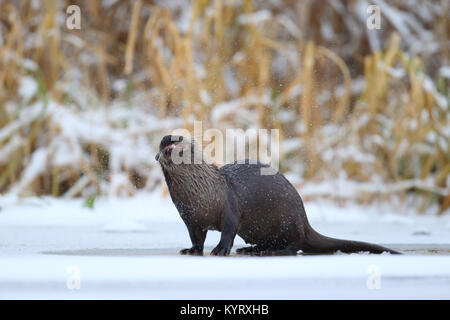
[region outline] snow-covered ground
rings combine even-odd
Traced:
[[[406,254],[401,256],[357,254],[349,255],[340,254],[323,256],[299,255],[295,257],[242,257],[234,255],[230,257],[191,257],[177,255],[178,250],[190,245],[187,231],[170,199],[161,197],[157,192],[152,194],[142,194],[126,199],[110,198],[97,200],[93,209],[85,208],[81,200],[67,200],[47,198],[18,198],[8,196],[0,197],[0,298],[63,299],[69,298],[200,299],[323,299],[390,299],[394,298],[431,299],[450,298],[450,217],[447,213],[440,217],[427,215],[419,216],[406,212],[396,212],[389,206],[368,206],[348,205],[341,207],[325,202],[313,202],[305,204],[310,221],[317,230],[329,236],[375,242],[401,250]],[[217,232],[209,232],[206,244],[206,254],[214,247],[221,235]],[[244,245],[243,240],[237,237],[234,248]]]

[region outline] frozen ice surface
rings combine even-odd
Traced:
[[[329,236],[380,243],[403,251],[405,255],[340,254],[319,256],[301,255],[294,257],[242,257],[234,254],[230,257],[212,257],[208,254],[219,240],[219,232],[209,232],[204,257],[178,256],[179,250],[190,245],[187,231],[169,198],[162,198],[158,192],[151,194],[139,194],[132,198],[117,198],[97,199],[93,210],[82,206],[84,201],[47,198],[19,198],[12,196],[0,197],[0,299],[55,299],[280,299],[450,299],[450,219],[447,214],[441,217],[425,215],[400,214],[386,207],[350,205],[341,207],[325,202],[311,202],[305,204],[311,224],[319,231]],[[237,238],[233,249],[245,245],[242,239]]]

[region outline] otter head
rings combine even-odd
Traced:
[[[168,135],[164,136],[160,143],[159,150],[154,159],[159,162],[162,166],[168,168],[172,168],[177,165],[198,163],[197,162],[199,158],[201,163],[202,156],[201,149],[199,149],[194,140],[186,138],[182,136],[174,135]]]

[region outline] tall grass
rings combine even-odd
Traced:
[[[381,31],[370,31],[365,26],[365,1],[286,1],[280,6],[268,1],[113,1],[24,1],[16,2],[0,1],[0,192],[15,190],[23,193],[77,196],[84,192],[101,193],[117,184],[125,194],[131,194],[136,187],[152,188],[160,179],[151,158],[135,161],[114,158],[114,146],[121,141],[105,142],[95,138],[75,136],[69,143],[81,155],[75,162],[53,161],[64,129],[54,114],[62,109],[79,116],[96,117],[101,109],[108,131],[122,130],[131,141],[145,135],[151,147],[176,121],[163,126],[142,125],[137,136],[126,117],[117,119],[114,106],[119,104],[126,114],[138,113],[150,119],[180,118],[184,127],[192,129],[193,119],[202,120],[204,128],[278,128],[285,143],[282,156],[282,168],[299,188],[328,181],[343,180],[354,183],[345,186],[352,192],[336,192],[332,190],[309,194],[337,198],[353,198],[363,201],[413,196],[423,209],[436,204],[442,214],[450,205],[449,79],[443,75],[441,66],[450,65],[448,52],[450,28],[447,19],[449,1],[432,2],[418,1],[412,8],[401,1],[376,1],[384,12]],[[81,30],[67,30],[65,8],[72,3],[79,4],[82,12]],[[39,150],[51,149],[39,171]],[[32,163],[36,169],[26,171]]]

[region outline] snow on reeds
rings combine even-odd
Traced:
[[[162,179],[153,159],[158,140],[172,129],[182,127],[192,129],[193,120],[203,120],[203,128],[275,128],[280,130],[283,143],[281,168],[299,188],[306,188],[308,197],[316,196],[370,201],[378,197],[387,199],[412,195],[420,209],[439,204],[441,213],[450,206],[449,50],[449,1],[372,1],[382,9],[382,30],[366,29],[368,1],[248,1],[78,1],[82,15],[81,30],[67,30],[65,8],[74,1],[49,1],[41,0],[12,2],[0,0],[0,192],[74,197],[101,194],[132,194],[136,188],[153,189]],[[319,187],[320,193],[312,186],[340,180],[348,181],[349,190]]]

